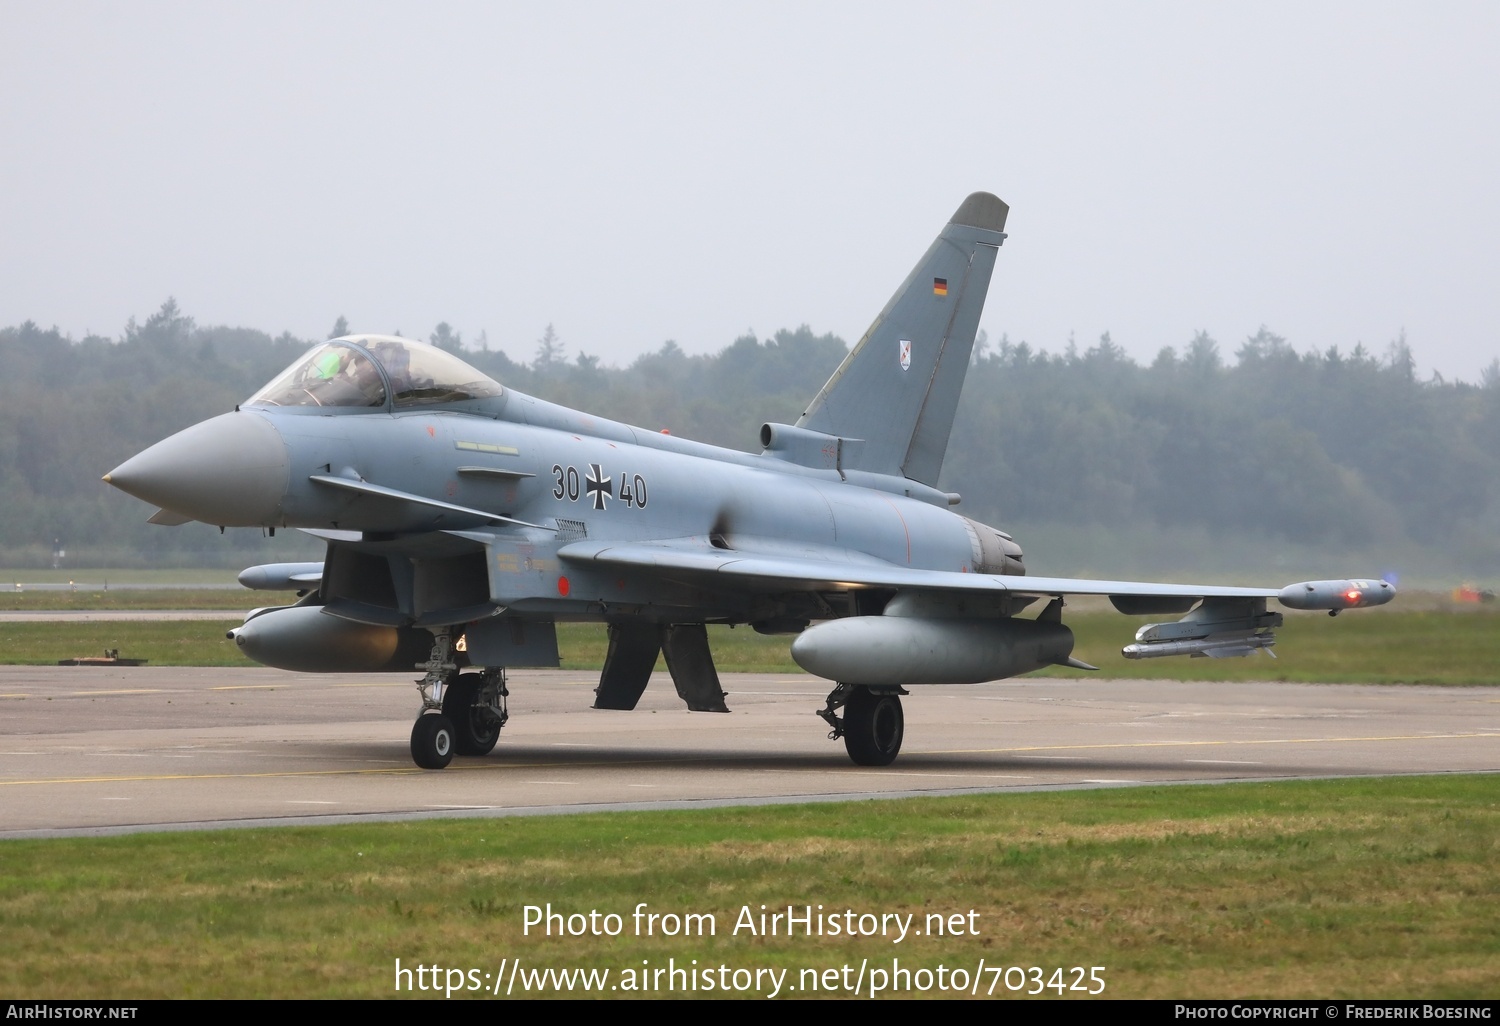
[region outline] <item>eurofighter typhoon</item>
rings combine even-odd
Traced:
[[[907,687],[988,682],[1057,664],[1084,668],[1062,614],[1067,595],[1103,595],[1123,614],[1181,617],[1140,628],[1128,657],[1245,655],[1271,646],[1283,616],[1266,605],[1337,611],[1388,602],[1395,590],[1382,580],[1315,581],[1268,589],[1032,577],[1012,536],[954,512],[960,497],[936,487],[1009,208],[995,196],[976,192],[965,201],[796,424],[763,424],[758,454],[733,451],[590,416],[504,387],[441,349],[393,336],[351,335],[320,344],[236,409],[170,436],[111,471],[103,480],[158,507],[154,523],[300,529],[327,541],[323,563],[254,566],[239,577],[248,587],[306,592],[295,605],[254,610],[230,635],[248,657],[270,666],[305,672],[424,670],[410,751],[418,766],[442,769],[454,755],[487,755],[507,720],[506,669],[558,665],[557,621],[606,623],[610,644],[593,706],[632,710],[662,653],[678,693],[691,710],[727,712],[705,624],[748,624],[761,633],[792,635],[791,655],[803,669],[834,682],[821,715],[857,765],[888,765],[902,747]]]

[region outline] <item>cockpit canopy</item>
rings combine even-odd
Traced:
[[[330,340],[313,349],[243,404],[251,406],[288,406],[405,408],[500,396],[503,386],[446,351],[424,343],[396,337],[365,335]]]

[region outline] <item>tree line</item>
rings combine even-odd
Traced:
[[[1377,355],[1360,346],[1301,352],[1265,328],[1228,352],[1204,332],[1139,364],[1105,334],[1094,345],[1052,353],[1006,338],[977,345],[939,486],[963,494],[963,513],[1000,526],[1149,527],[1210,538],[1230,536],[1341,548],[1414,542],[1470,553],[1479,564],[1500,565],[1500,362],[1492,363],[1478,383],[1419,377],[1404,338]],[[198,325],[170,300],[142,323],[132,320],[120,336],[75,339],[29,322],[0,331],[0,496],[0,561],[9,566],[47,565],[60,542],[71,565],[238,565],[318,553],[311,540],[264,539],[257,531],[146,525],[147,507],[98,481],[112,466],[176,430],[235,407],[316,341],[240,328]],[[547,328],[528,352],[513,356],[444,323],[427,336],[508,386],[602,416],[753,452],[762,421],[793,422],[849,349],[844,340],[803,327],[760,338],[747,333],[713,354],[690,355],[672,341],[622,367],[607,366]]]

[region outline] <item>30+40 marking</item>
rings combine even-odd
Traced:
[[[641,474],[628,475],[621,472],[618,496],[614,491],[614,478],[604,475],[600,464],[589,464],[586,474],[581,476],[577,468],[555,464],[552,468],[555,480],[552,492],[555,499],[592,501],[594,510],[605,510],[609,499],[616,498],[630,508],[644,509],[647,504],[647,484]]]

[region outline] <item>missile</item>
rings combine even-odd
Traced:
[[[248,568],[238,575],[238,582],[244,587],[255,590],[287,591],[292,590],[310,590],[319,584],[323,570],[323,562],[266,563]]]
[[[1284,618],[1280,612],[1266,612],[1263,598],[1246,603],[1229,600],[1209,600],[1177,622],[1145,624],[1135,632],[1135,643],[1122,648],[1122,655],[1130,660],[1182,655],[1219,658],[1247,656],[1258,650],[1269,651],[1275,642],[1273,630],[1281,626]]]
[[[1217,658],[1246,656],[1257,650],[1269,651],[1275,643],[1274,633],[1267,631],[1259,634],[1237,635],[1217,635],[1201,638],[1162,642],[1130,644],[1121,650],[1126,659],[1141,659],[1185,655]]]
[[[269,609],[252,615],[243,626],[230,630],[227,635],[249,659],[273,667],[301,672],[373,672],[410,670],[428,658],[432,647],[432,635],[428,630],[356,623],[325,613],[319,605],[300,605]]]
[[[822,623],[803,632],[790,646],[793,659],[808,672],[837,681],[867,685],[942,684],[972,684],[1013,676],[1054,664],[1083,666],[1070,659],[1074,641],[1072,631],[1061,623],[1019,619],[930,618],[885,615],[852,617]]]

